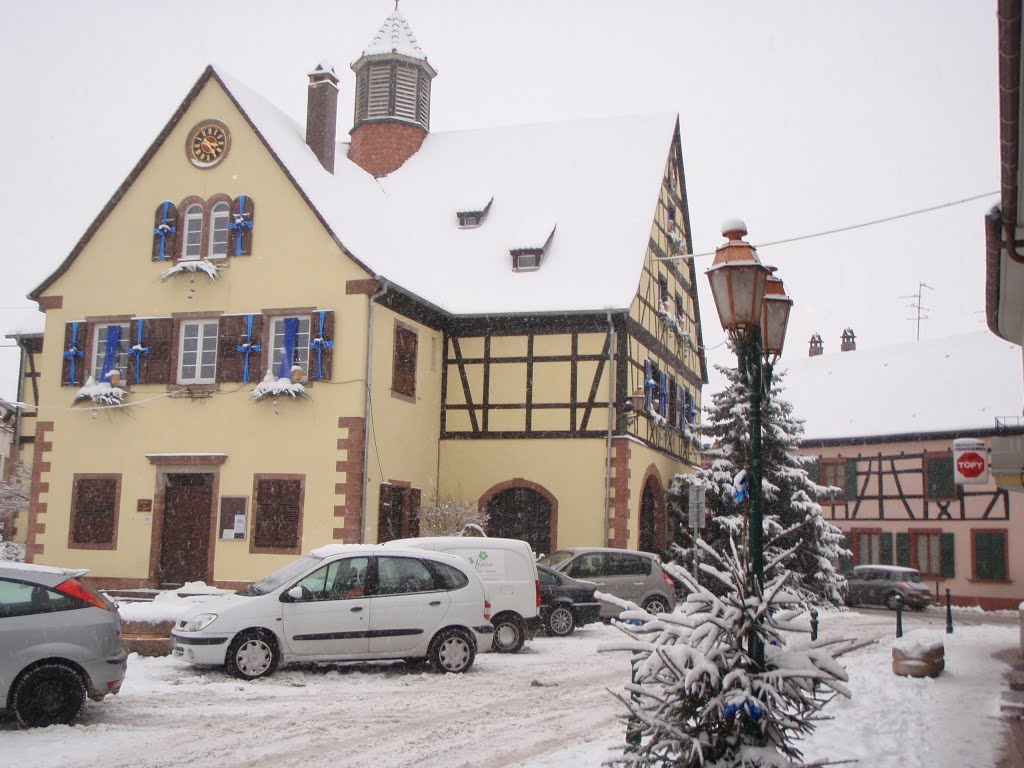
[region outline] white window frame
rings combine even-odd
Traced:
[[[296,334],[295,349],[293,364],[301,366],[303,370],[303,375],[300,381],[306,383],[309,379],[310,345],[311,339],[311,319],[309,315],[283,315],[271,317],[270,322],[270,343],[271,349],[269,357],[270,370],[276,379],[279,374],[279,369],[284,350],[284,321],[289,318],[297,318],[299,322],[299,328]]]
[[[213,206],[209,216],[209,258],[222,258],[227,256],[229,237],[230,205],[226,202],[220,201]],[[220,234],[222,240],[217,240]],[[219,250],[218,245],[222,246]]]
[[[129,323],[96,323],[93,332],[93,349],[91,375],[95,383],[101,383],[110,380],[102,378],[102,369],[106,351],[106,333],[109,325],[120,325],[121,331],[120,348],[116,357],[116,367],[120,371],[122,382],[127,382],[129,350]]]
[[[220,322],[216,319],[183,320],[180,324],[178,336],[178,360],[177,383],[182,384],[206,384],[215,383],[216,379],[217,347]],[[186,350],[186,333],[189,328],[197,328],[195,350]],[[202,358],[205,352],[212,352],[213,363],[205,363]],[[189,357],[193,358],[191,362],[187,362]]]
[[[202,256],[203,206],[194,202],[187,207],[183,219],[182,260],[199,260]],[[194,233],[196,237],[195,243],[190,243],[190,237]]]

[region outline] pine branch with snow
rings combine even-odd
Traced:
[[[654,616],[618,598],[601,597],[626,609],[617,625],[629,638],[627,643],[606,646],[605,650],[632,650],[632,682],[618,698],[627,707],[627,748],[612,764],[623,766],[677,766],[718,768],[791,767],[801,765],[802,753],[795,743],[813,730],[820,711],[836,694],[849,696],[846,673],[825,647],[803,641],[786,642],[786,634],[808,631],[800,610],[794,610],[795,597],[787,587],[790,577],[786,572],[767,581],[763,590],[750,591],[746,567],[732,539],[724,553],[701,543],[703,562],[700,583],[688,569],[670,563],[665,566],[684,585],[689,597],[673,613]],[[753,637],[764,647],[765,664],[762,670],[748,651]],[[711,580],[722,588],[713,591],[705,586]]]
[[[838,561],[850,555],[844,546],[842,531],[825,518],[817,498],[827,498],[839,489],[819,485],[810,478],[806,467],[814,460],[797,454],[803,435],[803,421],[795,416],[793,405],[782,398],[784,372],[775,374],[770,398],[762,398],[762,477],[765,562],[774,564],[765,577],[775,576],[787,570],[793,573],[793,587],[808,603],[842,604],[846,580],[837,570]],[[712,463],[693,474],[678,474],[669,485],[669,509],[680,521],[679,536],[672,551],[685,563],[692,559],[694,543],[685,515],[689,485],[705,486],[707,524],[699,536],[717,550],[745,526],[746,501],[734,497],[733,480],[746,466],[749,453],[749,404],[747,384],[735,368],[717,367],[730,383],[723,391],[714,394],[703,429],[704,437],[712,440],[714,447],[706,453]]]
[[[193,274],[201,272],[207,275],[211,281],[217,280],[219,276],[219,268],[213,263],[204,259],[199,260],[180,261],[179,263],[163,272],[160,276],[161,281],[165,281],[176,275],[183,274]]]
[[[268,370],[260,383],[250,391],[250,397],[255,401],[260,401],[269,398],[276,399],[281,396],[287,395],[294,399],[303,397],[309,399],[309,395],[302,383],[286,378],[277,378],[273,372]]]
[[[125,394],[124,390],[106,381],[97,383],[91,375],[76,393],[73,400],[73,406],[85,401],[91,401],[94,405],[109,406],[119,406],[123,404]]]
[[[418,514],[419,536],[450,536],[463,534],[468,525],[478,527],[481,531],[486,530],[489,519],[489,515],[486,510],[481,510],[475,502],[447,495],[436,495],[429,503],[422,505]]]

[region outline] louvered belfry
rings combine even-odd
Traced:
[[[356,79],[354,115],[348,158],[376,177],[384,176],[396,170],[418,150],[429,131],[431,82],[437,73],[430,64],[412,33],[407,21],[396,11],[386,20],[359,59],[352,64]]]

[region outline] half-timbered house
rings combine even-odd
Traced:
[[[658,260],[691,247],[678,117],[661,114],[445,133],[430,132],[431,86],[437,73],[397,11],[356,61],[351,135],[337,137],[338,79],[328,64],[310,72],[305,129],[238,80],[207,67],[130,174],[58,269],[30,294],[45,313],[44,342],[34,360],[39,408],[32,436],[33,499],[26,530],[29,556],[37,562],[90,567],[98,580],[117,587],[202,581],[227,585],[255,579],[296,554],[329,542],[372,542],[417,533],[417,509],[438,496],[471,501],[490,514],[489,533],[528,539],[538,553],[566,545],[611,545],[660,550],[670,535],[664,487],[698,462],[695,434],[705,373],[693,262]]]
[[[954,603],[993,609],[1014,609],[1024,598],[1024,511],[1021,494],[1007,492],[994,474],[979,475],[980,482],[957,484],[954,469],[954,439],[970,437],[983,443],[990,454],[993,438],[1024,433],[1019,414],[1024,403],[1019,348],[984,331],[857,352],[852,333],[844,334],[843,352],[817,355],[820,339],[812,340],[812,357],[787,361],[783,393],[806,423],[801,453],[816,458],[810,469],[815,480],[838,490],[834,495],[819,500],[830,520],[845,532],[853,564],[884,563],[918,568],[943,602],[948,588]]]

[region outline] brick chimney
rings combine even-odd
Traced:
[[[305,141],[325,169],[333,175],[335,158],[338,88],[338,80],[331,66],[319,63],[316,68],[308,74],[309,79],[307,105],[306,132]]]
[[[431,82],[437,73],[428,61],[405,20],[397,10],[386,20],[360,58],[351,65],[356,77],[356,88],[354,102],[354,121],[348,158],[375,177],[385,176],[401,167],[421,146],[429,131]]]
[[[809,356],[818,356],[823,354],[823,344],[821,336],[817,333],[814,333],[810,339]]]
[[[841,337],[841,351],[845,352],[850,351],[856,351],[856,338],[851,328],[845,328]]]

